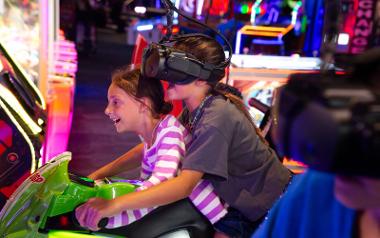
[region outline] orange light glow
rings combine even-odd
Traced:
[[[292,172],[296,174],[300,174],[305,172],[308,166],[300,162],[290,159],[289,159],[285,157],[283,161],[284,166],[291,170]]]
[[[257,26],[247,25],[240,29],[241,34],[247,35],[262,36],[275,37],[282,36],[288,33],[294,26],[292,25],[287,26],[289,27],[275,27],[261,26]]]

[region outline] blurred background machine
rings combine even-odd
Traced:
[[[37,0],[26,1],[16,0],[2,2],[0,10],[0,61],[0,132],[1,137],[0,150],[0,208],[4,205],[5,201],[25,178],[55,155],[66,150],[71,123],[72,107],[75,82],[75,76],[77,69],[77,56],[75,46],[72,42],[65,39],[63,32],[59,31],[58,21],[59,13],[59,1]]]

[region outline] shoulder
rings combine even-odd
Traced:
[[[205,107],[204,116],[204,123],[214,122],[212,123],[214,126],[217,121],[216,125],[219,123],[227,120],[230,121],[240,114],[237,108],[228,100],[221,96],[215,96],[208,107],[206,109]]]
[[[160,124],[157,129],[157,135],[158,139],[162,138],[163,137],[170,137],[183,138],[187,136],[189,134],[185,128],[175,116],[171,115],[167,115],[161,120]]]
[[[206,126],[213,127],[222,131],[226,135],[230,134],[243,123],[244,124],[247,120],[242,112],[240,112],[238,108],[231,102],[227,99],[222,96],[215,96],[210,104],[204,111],[200,121],[201,126]]]
[[[158,128],[159,131],[163,130],[168,128],[176,130],[177,129],[183,131],[185,130],[184,126],[181,123],[176,117],[170,114],[168,114],[162,119]]]

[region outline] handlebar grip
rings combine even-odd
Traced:
[[[106,227],[109,221],[109,218],[102,218],[98,223],[98,227],[102,229]]]

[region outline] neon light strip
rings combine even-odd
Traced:
[[[302,1],[298,1],[296,4],[296,5],[293,9],[291,15],[292,13],[292,17],[291,24],[293,25],[297,24],[296,23],[297,18],[299,9],[302,5]]]
[[[256,31],[252,31],[250,32],[244,32],[242,33],[247,35],[262,36],[273,37],[277,37],[281,36],[281,33],[264,32]]]
[[[232,64],[239,68],[246,68],[247,72],[263,72],[271,74],[283,72],[279,71],[281,70],[320,70],[320,58],[305,57],[301,57],[297,58],[288,56],[275,56],[253,55],[233,55],[231,61]],[[290,72],[284,72],[286,74],[292,73]],[[276,69],[275,72],[270,69]]]
[[[261,4],[262,0],[257,0],[252,7],[252,8],[251,14],[250,21],[252,25],[255,25],[255,21],[257,10],[258,8],[259,10],[259,5]]]
[[[36,163],[35,162],[35,151],[32,143],[30,139],[27,135],[26,133],[21,126],[13,116],[4,103],[0,99],[0,105],[4,110],[16,127],[20,132],[26,141],[29,146],[31,152],[32,164],[31,168],[31,172],[32,174],[35,170]]]
[[[239,30],[237,34],[236,40],[235,53],[236,54],[240,54],[241,39],[242,35],[242,30]]]
[[[246,25],[240,30],[245,31],[251,31],[249,30],[258,31],[264,31],[277,32],[281,32],[286,31],[289,27],[289,26],[285,28],[286,27],[276,27],[260,26],[252,26]]]
[[[244,27],[240,30],[242,34],[250,35],[263,36],[276,37],[280,37],[286,34],[294,27],[293,25],[289,25],[287,28],[273,27],[264,27],[250,26],[246,26]]]
[[[137,26],[137,31],[143,31],[152,30],[153,29],[153,25],[151,24],[147,25],[143,25]]]
[[[2,85],[0,83],[0,94],[1,98],[3,98],[7,100],[12,108],[21,118],[27,125],[31,130],[34,135],[35,135],[41,132],[42,130],[33,120],[22,107],[20,103],[14,95],[6,88]]]

